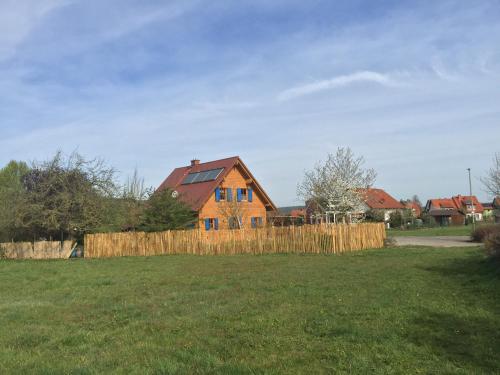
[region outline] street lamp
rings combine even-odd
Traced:
[[[472,219],[473,231],[475,231],[475,207],[472,195],[472,191],[471,172],[471,168],[467,168],[469,180],[469,185],[470,201],[472,205]]]

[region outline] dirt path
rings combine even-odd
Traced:
[[[393,237],[393,238],[398,246],[420,246],[443,247],[466,247],[481,246],[478,243],[470,242],[470,238],[467,236],[442,236],[424,237],[411,236],[407,237]]]

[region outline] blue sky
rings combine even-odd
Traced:
[[[468,193],[466,168],[472,168],[475,189],[481,199],[486,199],[477,179],[489,168],[494,152],[500,152],[500,7],[499,1],[394,1],[266,0],[240,1],[20,0],[0,1],[0,165],[12,160],[46,159],[58,149],[68,152],[76,149],[87,156],[101,156],[120,171],[123,180],[137,167],[149,185],[157,186],[174,167],[187,164],[193,156],[206,161],[240,154],[278,205],[297,205],[296,186],[305,171],[340,146],[349,146],[378,172],[377,184],[399,199],[417,194],[423,199]]]

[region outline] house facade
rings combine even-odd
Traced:
[[[429,215],[433,217],[437,224],[444,226],[451,225],[463,225],[474,216],[475,221],[483,221],[483,216],[484,208],[475,196],[466,196],[458,195],[451,198],[430,199],[427,203],[425,210]]]
[[[277,211],[276,207],[269,197],[239,157],[224,159],[203,163],[198,160],[192,160],[190,166],[176,168],[160,186],[157,190],[171,189],[173,195],[188,205],[198,216],[198,226],[208,231],[223,229],[257,228],[266,224],[268,214]]]

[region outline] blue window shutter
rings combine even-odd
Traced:
[[[205,228],[208,232],[210,229],[210,219],[205,219]]]
[[[226,199],[228,202],[232,202],[232,190],[231,188],[227,188],[226,191]]]
[[[257,218],[253,217],[251,219],[251,226],[252,228],[256,228],[256,219]]]
[[[249,188],[248,191],[248,202],[252,202],[253,200],[253,190]]]
[[[220,188],[216,188],[215,191],[215,198],[216,202],[219,202],[221,197],[220,190]]]
[[[237,191],[237,202],[241,202],[242,200],[242,192],[240,188],[238,188]]]
[[[214,220],[214,229],[217,230],[219,229],[219,220],[220,219],[216,218]]]

